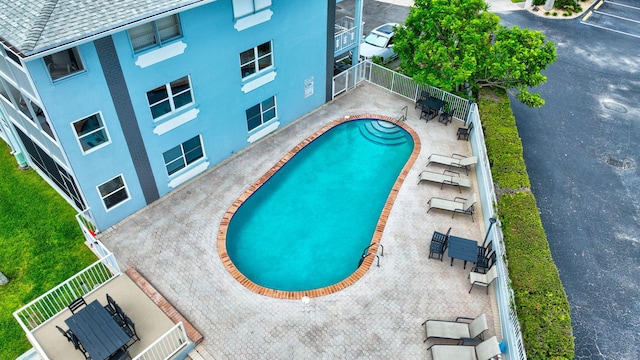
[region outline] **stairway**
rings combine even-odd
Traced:
[[[407,142],[406,132],[400,127],[387,121],[372,119],[374,120],[363,121],[359,122],[358,126],[361,133],[365,138],[373,142],[384,145],[399,145]]]

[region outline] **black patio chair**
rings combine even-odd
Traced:
[[[482,255],[479,254],[475,265],[471,270],[472,272],[484,274],[488,272],[492,268],[495,263],[496,259],[496,255],[495,251],[491,250],[491,252],[487,255],[482,254]]]
[[[439,122],[444,124],[447,125],[452,122],[453,114],[452,114],[448,112],[441,112],[439,118]]]
[[[72,333],[71,336],[71,340],[73,344],[75,349],[81,352],[85,358],[86,359],[90,359],[89,355],[85,348],[84,347],[80,342],[78,338]]]
[[[450,227],[446,234],[440,233],[441,232],[434,231],[431,242],[429,248],[429,254],[428,259],[433,258],[438,259],[442,261],[444,253],[448,246],[448,241],[450,232],[452,231]]]
[[[115,313],[112,317],[118,324],[119,326],[124,328],[126,326],[125,319],[126,315],[118,304],[114,302],[112,305],[114,307]]]
[[[427,91],[422,90],[420,93],[420,94],[416,100],[415,107],[413,108],[422,107],[420,102],[425,100],[431,96]]]
[[[433,119],[434,115],[432,114],[434,114],[432,109],[428,107],[423,107],[422,106],[421,111],[420,119],[424,119],[427,122],[432,119]]]
[[[131,358],[130,354],[129,353],[126,349],[122,348],[121,348],[109,357],[108,360],[130,360]]]
[[[72,340],[72,334],[71,330],[66,330],[68,331],[63,330],[63,329],[56,325],[56,329],[66,338],[68,342],[71,342]]]
[[[457,140],[469,140],[470,135],[473,128],[473,123],[471,122],[467,128],[458,128],[457,133]]]
[[[72,302],[72,303],[68,305],[68,307],[71,312],[75,314],[76,311],[82,307],[86,306],[87,305],[83,297],[80,297]]]
[[[107,293],[106,296],[107,301],[107,305],[105,305],[103,306],[106,311],[113,317],[116,313],[115,305],[117,305],[116,303],[111,296]]]
[[[140,339],[135,329],[135,325],[133,321],[127,316],[125,314],[124,319],[124,324],[126,324],[122,327],[125,332],[129,336],[132,341],[128,342],[125,345],[125,349],[127,349],[132,346],[135,342],[139,341]]]

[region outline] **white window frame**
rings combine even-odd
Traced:
[[[233,0],[233,8],[234,18],[236,19],[250,15],[254,14],[261,11],[269,8],[272,4],[272,0]]]
[[[270,71],[274,68],[274,56],[273,41],[269,40],[254,47],[241,52],[239,56],[240,60],[240,65],[241,75],[243,80],[251,78],[263,73]],[[253,50],[253,60],[248,61],[244,63],[242,61],[242,53],[243,53]],[[266,58],[271,57],[270,65],[260,70],[259,61]],[[254,72],[244,76],[242,68],[251,64],[253,64]],[[259,47],[268,43],[270,51],[267,53],[259,56]]]
[[[123,174],[121,172],[120,174],[96,186],[96,189],[104,207],[107,212],[108,212],[120,206],[130,200],[131,198],[126,181]],[[104,200],[108,197],[116,193],[122,189],[126,191],[127,198],[115,204],[108,208]],[[103,196],[100,190],[100,187],[112,181],[118,179],[116,178],[121,178],[122,182],[122,187],[119,188]]]
[[[261,127],[265,124],[278,118],[277,104],[277,100],[275,95],[274,95],[266,99],[265,99],[257,104],[250,107],[249,109],[245,110],[245,114],[248,132],[252,132]],[[249,122],[250,120],[246,112],[250,109],[259,105],[260,110],[259,111],[260,124],[250,129],[249,126]],[[273,98],[273,106],[265,109],[263,107],[263,103]],[[274,116],[265,121],[264,115],[272,109],[274,110]],[[254,117],[250,119],[257,118]]]
[[[74,121],[70,124],[74,135],[83,154],[85,155],[95,151],[110,144],[111,144],[111,138],[105,123],[104,118],[101,112],[97,112]],[[88,119],[93,116],[97,116],[99,123],[100,121],[101,126],[85,134],[81,135],[78,132],[75,125],[77,123]],[[100,131],[104,131],[107,139],[106,141],[100,144],[94,146],[86,150],[83,148],[83,144],[80,138],[85,138],[95,134]]]
[[[204,147],[201,134],[195,136],[182,142],[176,146],[163,152],[163,161],[169,177],[177,176],[183,172],[188,169],[193,165],[198,163],[201,160],[205,158],[205,154]],[[185,143],[192,140],[197,137],[199,139],[199,143],[202,155],[198,158],[190,162],[187,161],[184,146]],[[174,159],[167,163],[165,157],[164,159],[164,154],[176,148],[179,147],[181,152],[180,156]],[[167,166],[177,161],[180,158],[185,166],[181,168],[170,174]]]
[[[167,118],[167,117],[191,106],[195,103],[195,97],[193,92],[193,88],[191,80],[190,75],[185,76],[177,79],[168,83],[159,86],[151,90],[147,91],[147,99],[152,119],[155,121],[158,121]],[[148,93],[161,87],[164,86],[167,93],[167,97],[152,103],[149,100]],[[152,107],[160,104],[168,100],[169,101],[170,111],[159,116],[154,118]],[[172,93],[171,87],[171,83],[181,80],[186,77],[188,82],[189,87],[175,94]],[[178,108],[175,107],[174,98],[187,92],[187,91],[191,92],[191,102],[183,105]]]
[[[150,22],[139,25],[128,30],[127,32],[132,49],[135,54],[138,54],[147,50],[152,49],[159,48],[164,46],[174,41],[183,37],[183,32],[182,30],[180,18],[178,14],[175,14]],[[135,48],[131,33],[137,29],[140,30],[141,28],[149,26],[150,24],[152,28],[152,33],[148,32],[137,35],[139,36],[147,34],[147,36],[152,34],[154,41],[153,43],[143,46],[137,49]],[[158,21],[164,20],[171,17],[175,18],[175,25],[171,26],[177,26],[178,34],[174,36],[170,37],[166,39],[162,39],[161,32],[158,26]]]

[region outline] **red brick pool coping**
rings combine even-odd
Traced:
[[[420,152],[421,144],[418,135],[405,123],[389,117],[372,114],[361,114],[338,119],[324,126],[292,149],[257,181],[246,190],[230,207],[223,217],[219,229],[217,243],[217,249],[223,264],[232,277],[248,289],[258,294],[275,298],[295,300],[304,297],[319,297],[337,292],[353,284],[365,275],[374,260],[374,256],[367,256],[359,268],[351,275],[345,279],[333,285],[317,289],[304,291],[285,291],[266,288],[253,282],[243,275],[235,266],[229,257],[226,246],[226,237],[230,221],[234,214],[247,199],[265,183],[296,154],[313,141],[332,128],[346,122],[362,119],[374,119],[385,120],[396,124],[404,129],[412,136],[414,143],[413,151],[395,182],[384,206],[372,238],[369,253],[376,254],[391,210],[399,190]]]

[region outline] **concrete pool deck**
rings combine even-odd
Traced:
[[[475,223],[467,216],[451,217],[451,213],[434,210],[427,214],[427,201],[433,196],[448,198],[465,197],[478,190],[475,181],[471,190],[458,189],[417,182],[430,154],[471,154],[470,143],[456,140],[457,121],[447,126],[436,121],[424,122],[412,103],[373,85],[364,84],[253,145],[101,234],[97,237],[115,254],[122,268],[134,267],[203,334],[204,339],[197,349],[203,358],[221,359],[362,358],[431,358],[426,348],[435,341],[424,342],[424,320],[432,318],[454,320],[459,316],[473,317],[486,312],[489,323],[489,335],[501,336],[494,294],[487,296],[483,288],[476,288],[468,295],[470,265],[464,270],[460,259],[451,267],[446,256],[443,262],[428,258],[428,246],[433,231],[445,232],[452,226],[452,234],[482,241],[485,233],[480,207],[476,206]],[[405,104],[409,107],[407,124],[420,135],[422,150],[399,191],[382,236],[385,256],[380,259],[380,267],[372,266],[366,274],[354,284],[336,293],[312,299],[306,304],[299,300],[282,300],[256,294],[237,282],[224,267],[217,252],[216,243],[220,223],[229,206],[290,150],[323,126],[346,115],[375,114],[397,118]],[[433,166],[434,171],[445,169]]]

